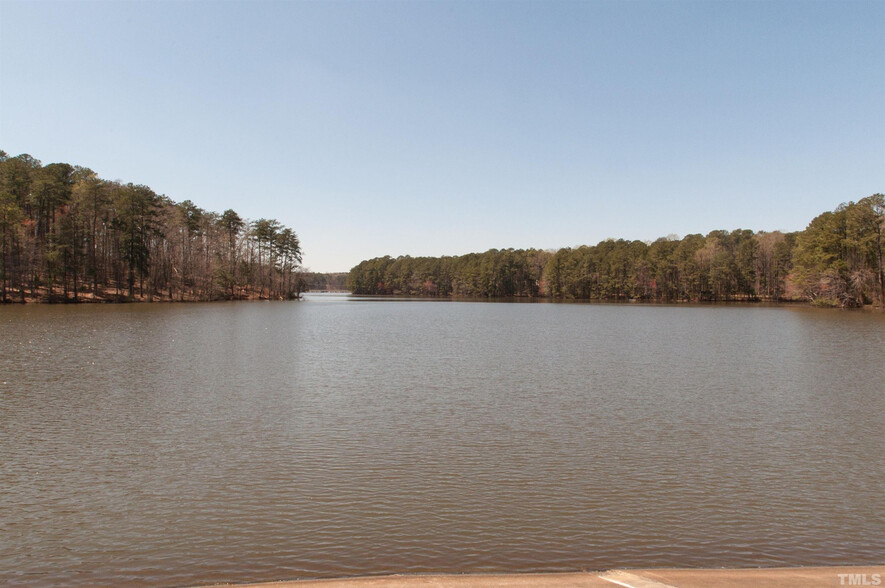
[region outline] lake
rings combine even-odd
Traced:
[[[525,572],[636,567],[779,566],[882,563],[885,546],[885,314],[791,307],[452,302],[425,300],[385,300],[313,295],[300,302],[0,307],[0,584],[129,585],[163,586],[407,572]]]

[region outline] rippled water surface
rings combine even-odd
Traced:
[[[885,314],[787,308],[378,301],[315,296],[300,303],[0,307],[0,584],[178,585],[403,572],[546,571],[656,566],[747,566],[883,563],[885,551]]]

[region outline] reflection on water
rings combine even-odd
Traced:
[[[885,442],[881,421],[885,410],[885,314],[781,308],[554,304],[490,304],[360,300],[313,295],[301,303],[0,307],[0,584],[110,584],[173,585],[402,572],[544,571],[657,566],[747,566],[881,563],[885,547]]]

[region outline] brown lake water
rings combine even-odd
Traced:
[[[778,566],[884,563],[885,552],[885,314],[778,307],[480,303],[311,296],[303,302],[0,307],[0,584],[168,586],[404,572],[524,572],[635,567]]]

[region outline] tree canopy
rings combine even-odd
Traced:
[[[815,218],[804,231],[791,233],[716,230],[705,235],[691,234],[679,239],[673,236],[650,242],[607,239],[595,245],[555,250],[492,250],[459,256],[429,257],[381,257],[360,262],[348,274],[348,287],[354,294],[395,294],[429,296],[507,297],[549,297],[555,299],[681,301],[779,300],[806,299],[823,305],[854,306],[885,301],[885,274],[883,270],[883,231],[885,227],[885,204],[880,193],[855,202],[850,202]]]
[[[201,208],[190,200],[178,203],[144,185],[104,180],[88,168],[61,163],[44,164],[27,154],[11,157],[0,150],[0,301],[46,300],[51,301],[110,300],[209,300],[225,298],[294,298],[304,289],[301,274],[302,247],[296,233],[273,219],[245,220],[232,209],[219,214]]]

